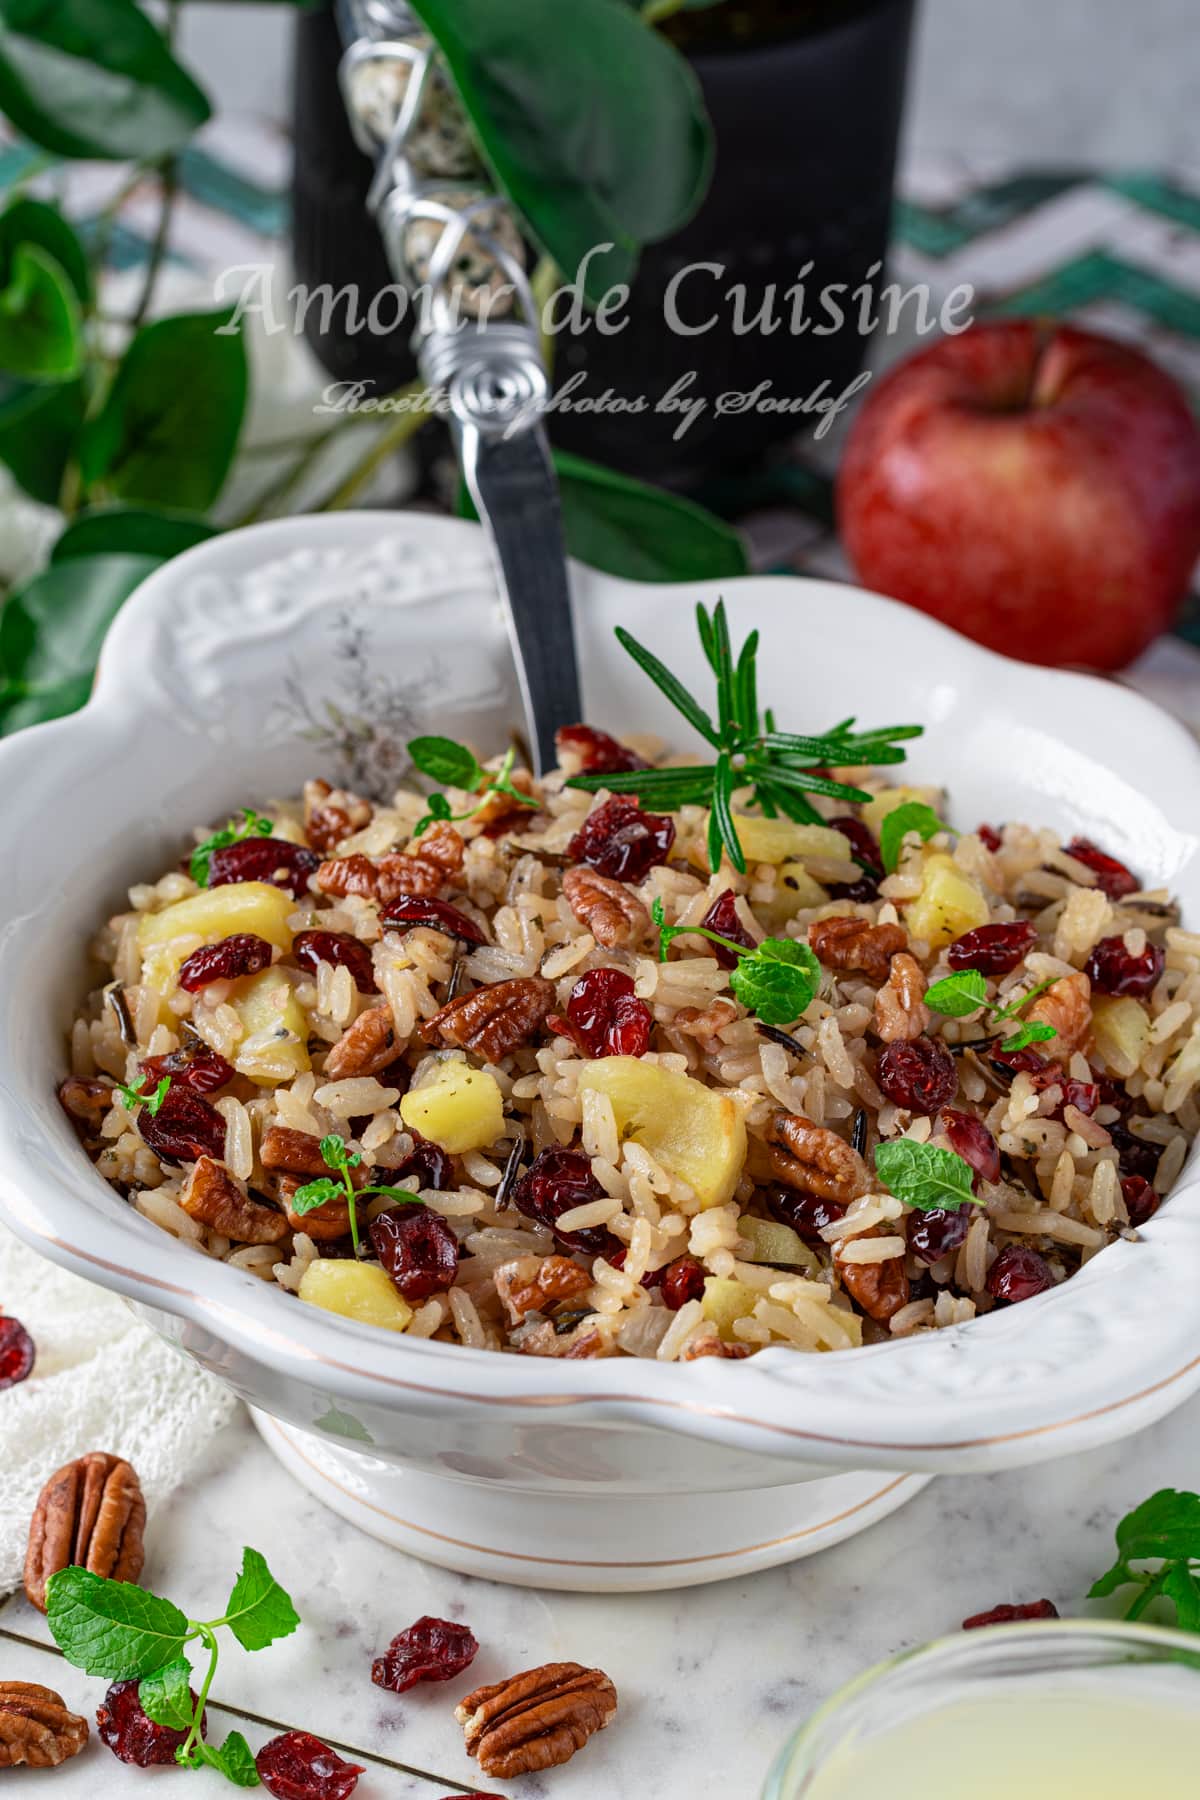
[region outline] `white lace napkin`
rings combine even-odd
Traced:
[[[152,1512],[238,1407],[234,1395],[142,1325],[120,1297],[63,1271],[26,1248],[0,1226],[0,1307],[22,1321],[38,1351],[33,1373],[23,1384],[0,1392],[0,1597],[20,1586],[30,1519],[39,1490],[48,1476],[70,1459],[94,1449],[112,1452],[129,1459],[139,1476]]]

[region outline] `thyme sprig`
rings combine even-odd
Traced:
[[[336,1178],[320,1177],[300,1187],[292,1196],[289,1205],[296,1215],[303,1216],[334,1200],[344,1199],[348,1209],[350,1233],[356,1258],[362,1253],[357,1205],[363,1199],[384,1196],[400,1204],[420,1204],[418,1195],[406,1189],[387,1185],[365,1185],[356,1189],[350,1172],[362,1162],[361,1152],[351,1152],[341,1134],[330,1134],[320,1140],[320,1151],[326,1166],[335,1172]]]
[[[708,857],[714,873],[726,853],[739,874],[747,868],[733,810],[734,793],[750,789],[749,804],[758,806],[768,819],[781,815],[797,823],[826,823],[807,796],[821,795],[846,804],[865,803],[871,796],[822,772],[827,767],[878,766],[905,761],[904,741],[922,735],[918,725],[890,726],[855,733],[853,716],[818,736],[779,731],[772,711],[760,711],[757,662],[760,636],[753,630],[734,657],[724,601],[719,601],[711,614],[699,603],[695,616],[704,653],[716,681],[716,720],[655,654],[620,626],[615,633],[623,648],[716,754],[712,763],[690,767],[575,776],[565,784],[573,788],[636,794],[644,807],[671,811],[688,804],[709,806]]]

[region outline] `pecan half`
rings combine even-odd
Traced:
[[[831,968],[864,972],[872,981],[883,982],[888,974],[891,957],[907,947],[908,939],[905,929],[897,924],[871,926],[864,920],[851,916],[837,916],[814,922],[809,928],[809,943],[821,963]]]
[[[552,1255],[539,1262],[536,1258],[522,1258],[498,1268],[494,1277],[495,1286],[515,1324],[533,1311],[544,1310],[555,1303],[583,1293],[592,1285],[591,1275],[579,1265],[562,1256]]]
[[[1026,1021],[1043,1023],[1054,1028],[1058,1035],[1051,1046],[1055,1056],[1067,1056],[1082,1046],[1091,1028],[1090,979],[1084,972],[1075,972],[1058,980],[1031,1005],[1023,1017]]]
[[[607,1674],[572,1663],[551,1663],[470,1693],[456,1708],[456,1717],[463,1726],[467,1750],[487,1776],[507,1780],[567,1763],[594,1733],[607,1727],[617,1709],[617,1692]]]
[[[831,1129],[818,1126],[803,1115],[778,1113],[771,1123],[768,1159],[775,1178],[795,1188],[844,1205],[866,1193],[872,1183],[863,1157]]]
[[[693,1007],[679,1008],[671,1022],[674,1028],[686,1035],[693,1037],[702,1043],[713,1038],[738,1018],[738,1007],[729,1000],[718,998],[703,1011]]]
[[[264,1135],[260,1154],[264,1169],[309,1177],[314,1177],[331,1173],[320,1151],[320,1139],[313,1135],[286,1127],[271,1126]]]
[[[334,789],[323,779],[311,779],[304,786],[305,830],[310,846],[325,855],[344,839],[365,828],[375,813],[370,802],[346,790]]]
[[[350,1217],[348,1200],[334,1198],[304,1214],[294,1211],[291,1202],[299,1187],[304,1185],[298,1178],[286,1175],[278,1177],[278,1192],[281,1203],[286,1208],[286,1223],[294,1231],[303,1232],[318,1243],[331,1242],[350,1235]],[[357,1169],[352,1172],[352,1176],[360,1173]]]
[[[129,1463],[109,1453],[91,1452],[63,1466],[45,1483],[34,1509],[24,1570],[24,1587],[31,1604],[45,1612],[45,1588],[50,1576],[69,1566],[79,1566],[105,1578],[136,1583],[143,1569],[146,1507],[138,1477]]]
[[[88,1134],[96,1132],[113,1103],[113,1084],[104,1080],[69,1077],[59,1084],[58,1095],[60,1101],[74,1125]]]
[[[325,1079],[331,1081],[375,1074],[395,1060],[398,1052],[394,1021],[390,1008],[385,1005],[372,1008],[360,1015],[329,1050],[324,1067]]]
[[[484,836],[491,837],[499,835],[511,826],[519,830],[524,829],[524,821],[534,819],[537,809],[524,806],[509,793],[489,787],[493,776],[489,773],[475,791],[485,796],[473,816],[475,822],[480,825]],[[510,778],[512,787],[529,798],[534,798],[534,779],[525,769],[515,769]]]
[[[16,1681],[0,1681],[0,1768],[57,1766],[80,1753],[89,1739],[89,1727],[86,1719],[69,1711],[59,1693],[40,1685]]]
[[[190,1216],[237,1243],[257,1245],[279,1243],[288,1233],[288,1223],[280,1213],[249,1198],[225,1168],[207,1156],[201,1156],[192,1167],[180,1195],[180,1204]]]
[[[651,922],[648,910],[622,883],[599,874],[584,864],[567,869],[563,877],[563,893],[576,919],[590,931],[599,945],[610,949],[630,945],[642,937]]]
[[[843,1287],[864,1313],[878,1322],[885,1323],[910,1300],[910,1284],[902,1255],[875,1263],[846,1262],[840,1253],[844,1245],[872,1237],[893,1235],[886,1227],[876,1226],[844,1242],[834,1250],[834,1263]]]
[[[900,952],[892,957],[887,982],[877,991],[874,1007],[874,1030],[884,1043],[917,1038],[924,1033],[932,1018],[929,1009],[923,1002],[927,984],[924,974],[916,960],[906,952]]]
[[[730,1343],[714,1335],[703,1337],[688,1344],[682,1353],[681,1360],[686,1362],[711,1357],[740,1360],[746,1358],[752,1353],[749,1345]]]
[[[440,1035],[445,1042],[468,1050],[491,1062],[497,1062],[531,1036],[547,1016],[556,999],[553,983],[540,977],[527,977],[494,984],[457,998],[426,1021],[424,1028],[427,1036]]]

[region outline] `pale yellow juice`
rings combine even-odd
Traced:
[[[1200,1677],[1195,1706],[1161,1704],[1150,1698],[1123,1699],[1111,1685],[1100,1691],[1058,1691],[1035,1697],[999,1689],[936,1708],[857,1746],[838,1748],[800,1792],[806,1800],[963,1800],[1186,1800],[1200,1797]]]

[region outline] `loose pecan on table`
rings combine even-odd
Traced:
[[[279,1212],[249,1198],[228,1171],[207,1156],[202,1156],[192,1167],[180,1195],[180,1204],[190,1216],[236,1243],[253,1245],[278,1244],[288,1233],[288,1222]]]
[[[887,977],[892,956],[906,949],[908,941],[906,930],[897,924],[871,925],[855,916],[836,916],[812,923],[809,928],[809,944],[821,963],[828,967],[850,971],[860,971],[876,982],[883,982]]]
[[[334,789],[324,779],[310,779],[304,786],[305,832],[311,847],[325,855],[344,839],[365,828],[372,820],[374,809],[370,802],[346,790]]]
[[[1057,1034],[1053,1047],[1054,1055],[1064,1057],[1081,1048],[1091,1028],[1090,979],[1084,972],[1075,972],[1058,980],[1035,1001],[1022,1016],[1025,1021],[1045,1024],[1054,1028]]]
[[[794,1188],[846,1205],[870,1190],[871,1179],[863,1158],[831,1129],[818,1126],[801,1114],[778,1113],[771,1123],[768,1159],[775,1178]]]
[[[930,1010],[923,1002],[927,984],[922,970],[913,957],[904,951],[893,956],[887,980],[876,994],[874,1009],[874,1031],[884,1043],[917,1038],[923,1034],[930,1022]]]
[[[563,1764],[571,1759],[593,1734],[607,1726],[617,1710],[617,1694],[613,1683],[602,1671],[571,1663],[551,1663],[470,1693],[455,1710],[464,1731],[466,1749],[487,1776],[507,1780]]]
[[[51,1576],[69,1566],[78,1566],[107,1579],[137,1583],[143,1568],[146,1507],[138,1477],[129,1463],[109,1453],[90,1452],[65,1465],[49,1478],[40,1494],[33,1514],[24,1571],[24,1589],[31,1603],[44,1613],[46,1584]]]
[[[390,1007],[382,1005],[368,1009],[349,1027],[329,1050],[324,1067],[325,1080],[332,1081],[375,1074],[395,1060],[398,1053],[395,1026]]]
[[[16,1681],[0,1681],[0,1768],[57,1766],[75,1756],[84,1748],[89,1736],[87,1720],[69,1711],[59,1693],[39,1685]]]
[[[590,931],[598,944],[609,949],[627,946],[640,939],[650,925],[650,914],[641,901],[620,882],[599,874],[587,866],[580,865],[566,870],[563,879],[563,893],[576,919]]]
[[[872,1237],[893,1235],[887,1226],[876,1226],[852,1239],[846,1240],[834,1249],[834,1263],[843,1287],[865,1314],[884,1324],[910,1300],[910,1286],[903,1255],[872,1263],[857,1263],[844,1261],[841,1252],[848,1244]]]
[[[545,1019],[556,999],[553,983],[541,977],[525,977],[494,984],[457,998],[434,1015],[423,1025],[426,1037],[440,1036],[446,1043],[469,1050],[491,1062],[498,1062],[532,1035]]]

